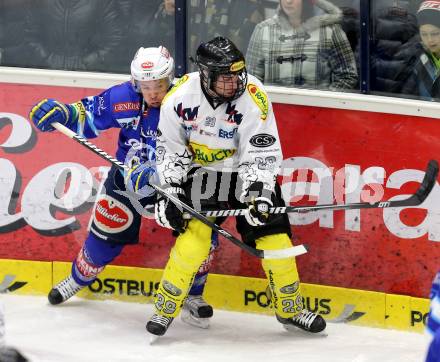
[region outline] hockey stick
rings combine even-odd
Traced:
[[[369,208],[381,208],[417,206],[424,202],[432,190],[436,182],[439,169],[438,162],[432,159],[428,164],[425,174],[421,184],[416,192],[408,198],[403,200],[386,201],[374,202],[375,203],[364,202],[348,204],[330,204],[310,206],[295,206],[273,207],[268,211],[272,214],[293,213],[304,213],[313,211],[332,210],[364,209]],[[242,216],[248,209],[234,209],[232,210],[219,210],[203,211],[199,213],[209,217]]]
[[[208,218],[184,203],[181,202],[178,198],[168,194],[158,186],[153,184],[150,184],[159,194],[167,198],[179,207],[187,211],[188,214],[202,222],[214,230],[239,247],[252,255],[262,259],[280,259],[305,254],[307,251],[306,247],[302,244],[297,246],[283,249],[273,250],[265,250],[257,249],[247,245],[219,226],[208,219]],[[58,122],[53,122],[52,126],[59,131],[68,137],[76,141],[104,159],[108,161],[120,169],[128,171],[129,167],[116,159],[95,145]]]

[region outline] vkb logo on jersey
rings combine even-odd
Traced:
[[[182,103],[179,103],[177,107],[174,108],[175,111],[179,118],[181,118],[185,121],[191,121],[197,118],[199,106],[198,106],[194,108],[183,108],[183,107]]]

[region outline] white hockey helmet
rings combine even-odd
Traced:
[[[174,61],[166,47],[160,46],[159,47],[139,48],[134,57],[131,63],[131,74],[134,87],[137,92],[141,92],[137,82],[142,81],[159,80],[157,79],[169,78],[170,85],[174,78]]]

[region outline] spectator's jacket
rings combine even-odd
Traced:
[[[281,8],[279,7],[276,15],[258,24],[255,28],[250,41],[246,57],[248,71],[266,84],[271,84],[285,86],[332,89],[351,89],[355,87],[358,79],[355,59],[347,38],[340,25],[342,14],[338,8],[326,0],[318,0],[315,5],[322,9],[324,14],[311,17],[298,28],[293,28]]]
[[[380,1],[375,4],[379,8],[374,11],[372,18],[373,28],[373,38],[370,57],[371,61],[370,68],[371,90],[381,92],[400,93],[405,82],[412,68],[411,59],[414,54],[414,44],[417,40],[417,24],[415,16],[411,13],[409,2],[400,1],[398,7],[393,1],[384,2]]]
[[[36,57],[33,61],[33,65],[50,68],[74,70],[96,70],[102,68],[112,51],[116,50],[122,40],[122,24],[120,19],[119,8],[115,0],[39,0],[37,5],[30,8],[27,17],[27,28],[29,47]]]
[[[153,161],[155,158],[154,152],[156,144],[157,127],[159,120],[160,108],[147,107],[141,94],[137,93],[133,88],[131,82],[126,82],[110,88],[98,95],[85,98],[68,106],[72,114],[68,127],[78,134],[86,138],[94,138],[100,135],[102,131],[112,128],[120,128],[116,158],[120,161],[130,165],[133,157],[138,157],[144,161],[149,160]]]
[[[411,59],[415,59],[415,61],[410,60],[410,63],[414,63],[411,68],[411,72],[402,88],[402,93],[425,99],[425,100],[440,99],[440,71],[435,65],[434,61],[431,54],[421,43],[418,43],[413,47],[417,49]]]

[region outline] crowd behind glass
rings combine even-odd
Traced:
[[[360,92],[359,71],[368,63],[370,76],[370,93],[403,97],[415,97],[428,100],[436,99],[440,89],[437,81],[440,65],[440,11],[435,8],[437,1],[370,0],[370,62],[360,58],[360,18],[361,0],[187,0],[187,54],[193,55],[198,44],[217,35],[223,35],[233,40],[246,56],[248,71],[270,85],[353,92]],[[130,62],[136,50],[141,47],[164,45],[174,54],[175,0],[0,0],[0,66],[107,72],[128,74]],[[187,71],[195,70],[189,60]],[[430,59],[431,69],[423,57]]]

